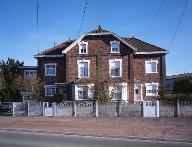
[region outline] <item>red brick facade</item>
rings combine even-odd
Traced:
[[[161,87],[161,84],[165,84],[165,78],[166,73],[165,58],[166,53],[160,53],[150,54],[150,52],[147,54],[134,54],[137,52],[132,46],[128,46],[119,38],[115,36],[110,34],[104,35],[88,35],[83,37],[80,41],[88,42],[88,54],[79,54],[79,46],[77,42],[73,46],[71,45],[70,49],[64,53],[60,53],[59,55],[64,55],[61,57],[54,57],[55,55],[53,53],[52,57],[48,56],[37,57],[38,61],[38,74],[41,78],[45,80],[46,85],[53,85],[56,83],[67,83],[68,87],[67,91],[68,95],[71,99],[74,92],[72,89],[72,85],[78,80],[78,67],[77,60],[89,60],[90,64],[89,68],[90,70],[90,74],[89,81],[94,81],[97,79],[97,75],[101,73],[105,76],[109,76],[109,59],[122,59],[122,75],[120,79],[127,84],[127,100],[134,102],[134,87],[136,80],[142,83],[143,87],[142,89],[143,99],[153,99],[156,97],[149,96],[145,96],[146,94],[145,83],[149,83],[153,82],[155,83],[159,83],[159,87]],[[145,72],[145,61],[150,60],[158,60],[157,69],[157,73],[147,74]],[[45,76],[45,63],[56,63],[57,65],[56,72],[56,76]],[[110,41],[115,41],[113,40],[120,41],[120,53],[111,53],[111,46]],[[67,48],[63,48],[64,51]]]

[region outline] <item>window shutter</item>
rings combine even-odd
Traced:
[[[127,97],[127,83],[123,83],[122,86],[122,100],[127,101],[128,100]]]

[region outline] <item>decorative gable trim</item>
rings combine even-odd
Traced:
[[[63,53],[62,55],[34,55],[35,58],[53,58],[64,57]]]
[[[155,51],[151,52],[135,52],[135,54],[140,55],[138,54],[142,55],[153,54],[168,54],[170,52],[166,51],[158,51],[154,52]]]

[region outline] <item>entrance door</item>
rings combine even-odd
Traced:
[[[134,89],[134,101],[143,101],[142,88],[142,84],[135,84]]]

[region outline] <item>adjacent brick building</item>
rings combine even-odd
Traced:
[[[109,31],[103,30],[100,26],[96,29],[87,33],[76,40],[70,40],[52,48],[44,51],[34,56],[38,62],[38,68],[37,73],[45,82],[45,96],[47,100],[54,100],[54,93],[63,93],[73,100],[85,100],[94,98],[93,91],[95,83],[102,78],[105,78],[109,80],[109,92],[114,100],[121,99],[127,101],[141,101],[145,99],[152,99],[152,100],[158,96],[158,91],[165,86],[166,73],[165,56],[168,52],[166,50],[147,43],[133,37],[131,38],[120,37]]]

